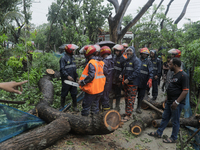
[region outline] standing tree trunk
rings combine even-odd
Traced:
[[[119,42],[130,28],[137,23],[137,22],[149,8],[153,3],[156,0],[148,0],[148,1],[143,7],[140,11],[130,23],[124,28],[120,31],[118,30],[119,24],[121,24],[120,20],[121,21],[122,21],[125,11],[130,3],[130,0],[122,0],[122,1],[119,7],[117,1],[118,0],[109,0],[115,7],[115,9],[118,8],[118,12],[116,9],[115,11],[117,12],[115,16],[113,17],[109,16],[108,20],[109,24],[110,38],[110,40],[116,43],[120,43]]]

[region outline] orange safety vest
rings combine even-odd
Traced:
[[[95,76],[93,80],[89,83],[87,83],[87,84],[83,86],[79,86],[80,88],[80,89],[89,94],[96,94],[100,93],[104,91],[104,87],[106,80],[106,78],[103,73],[103,69],[104,63],[103,61],[98,61],[93,59],[91,60],[90,60],[88,64],[86,66],[80,78],[80,80],[84,80],[88,75],[88,70],[89,72],[88,68],[90,63],[95,67]]]

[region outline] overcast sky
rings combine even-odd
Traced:
[[[57,1],[55,0],[35,0],[35,1],[32,5],[31,9],[32,13],[32,19],[31,23],[33,23],[38,26],[44,23],[47,23],[47,18],[46,16],[48,12],[48,7],[50,7],[51,3]],[[192,22],[199,20],[200,20],[200,1],[198,0],[190,0],[190,2],[187,9],[186,14],[183,19],[179,22],[178,26],[180,29],[184,23],[189,22],[184,18],[190,18]],[[174,0],[172,4],[171,5],[169,12],[167,16],[173,18],[175,21],[177,18],[180,14],[183,8],[186,1],[187,0]],[[134,17],[136,14],[136,12],[139,7],[143,7],[148,0],[132,0],[132,1],[125,15],[132,14]],[[166,7],[170,0],[164,0],[163,5]],[[159,4],[160,0],[155,0],[154,4]],[[104,4],[108,3],[107,0],[104,0]],[[119,0],[119,4],[121,1],[122,0]]]

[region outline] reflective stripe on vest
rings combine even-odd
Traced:
[[[115,66],[114,67],[115,70],[122,71],[122,68]]]
[[[74,64],[69,65],[65,66],[65,69],[70,68],[76,67],[76,65]]]
[[[143,70],[140,70],[140,73],[148,75],[148,72]]]
[[[153,70],[158,70],[158,68],[157,67],[153,67]]]
[[[131,70],[129,71],[135,70],[131,67],[126,67],[126,70]]]

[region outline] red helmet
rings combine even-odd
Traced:
[[[65,47],[65,49],[66,53],[71,54],[73,54],[73,51],[77,49],[77,47],[73,44],[67,44]]]
[[[149,49],[145,47],[146,48],[143,48],[140,50],[140,54],[145,54],[149,55],[150,53]]]
[[[86,59],[87,58],[91,55],[93,54],[94,56],[96,52],[96,48],[93,46],[89,46],[84,54],[85,54]]]
[[[101,58],[104,54],[111,54],[111,49],[107,46],[102,46],[104,47],[101,47],[100,54]]]
[[[128,43],[123,43],[122,46],[123,44],[124,48],[128,48]]]
[[[172,49],[167,52],[173,55],[175,55],[175,57],[180,58],[181,54],[181,51],[177,49]]]

